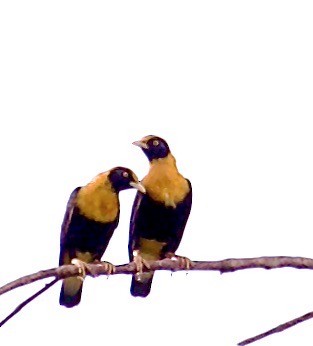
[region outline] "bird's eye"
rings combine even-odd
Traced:
[[[159,145],[159,141],[158,140],[154,140],[153,143],[154,146],[158,146]]]
[[[124,178],[128,178],[129,175],[128,172],[124,171],[122,174]]]

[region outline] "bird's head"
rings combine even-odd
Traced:
[[[150,162],[155,159],[159,159],[164,158],[168,156],[170,152],[169,146],[165,140],[157,136],[149,135],[150,136],[143,137],[141,140],[133,142],[133,144],[141,148],[149,160]]]
[[[123,167],[116,167],[112,169],[111,169],[108,176],[109,181],[110,181],[113,188],[117,193],[123,190],[127,189],[134,188],[143,193],[145,193],[146,192],[144,187],[139,181],[137,177],[133,171],[127,168]]]

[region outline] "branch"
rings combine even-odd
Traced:
[[[0,322],[0,327],[1,327],[9,320],[13,317],[20,311],[28,304],[33,300],[43,293],[56,283],[58,280],[59,279],[54,279],[54,280],[47,284],[45,286],[30,297],[17,306],[15,310],[11,313],[4,319]]]
[[[305,321],[311,318],[313,318],[313,312],[310,312],[306,314],[289,321],[278,326],[272,329],[253,337],[247,339],[239,343],[238,342],[238,346],[244,346],[254,342],[272,334],[276,333],[281,332],[297,324]]]
[[[278,257],[261,257],[253,258],[231,259],[227,259],[219,261],[192,261],[190,270],[218,271],[221,273],[233,272],[238,270],[259,268],[268,269],[274,269],[288,267],[299,269],[313,269],[313,259],[300,257],[290,257],[280,256]],[[14,289],[31,283],[40,280],[47,278],[54,277],[58,280],[73,276],[79,275],[79,270],[77,266],[73,265],[64,265],[59,267],[41,271],[20,278],[5,285],[0,288],[0,295],[1,295]],[[149,262],[151,270],[168,270],[175,271],[186,270],[180,267],[178,262],[168,259]],[[108,275],[105,266],[98,264],[89,264],[87,270],[86,274],[91,276]],[[121,274],[133,274],[137,271],[135,265],[132,261],[131,263],[116,266],[116,271],[110,275]]]
[[[261,257],[255,258],[227,259],[219,261],[193,261],[189,270],[219,271],[220,273],[233,272],[238,270],[259,268],[268,269],[274,269],[288,267],[299,269],[313,269],[313,259],[300,257],[292,257],[281,256],[277,257]],[[33,282],[47,278],[54,277],[55,279],[49,283],[43,288],[23,302],[9,315],[0,323],[0,327],[21,310],[25,306],[53,285],[59,280],[69,277],[80,275],[79,268],[74,265],[64,265],[59,267],[41,271],[20,278],[5,285],[0,288],[0,295],[22,286],[29,284]],[[290,321],[257,336],[242,341],[238,345],[243,346],[275,333],[282,331],[308,319],[313,318],[313,311],[307,314]],[[157,261],[148,262],[151,270],[167,270],[176,271],[185,270],[185,268],[181,268],[179,262],[168,259]],[[86,274],[91,276],[108,275],[107,270],[107,266],[101,264],[89,264],[86,268]],[[132,274],[136,273],[136,265],[132,262],[130,263],[116,266],[116,271],[110,275],[121,274]]]

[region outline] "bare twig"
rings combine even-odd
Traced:
[[[219,261],[193,261],[190,270],[218,271],[222,273],[233,272],[238,270],[259,268],[268,269],[274,269],[286,267],[290,267],[298,269],[313,269],[313,259],[300,257],[290,257],[281,256],[277,257],[261,257],[253,258],[231,259],[227,259]],[[51,277],[58,279],[79,275],[79,269],[74,265],[65,265],[60,267],[40,271],[20,278],[1,287],[0,288],[0,295],[10,291],[18,287],[26,285],[39,280]],[[175,271],[184,270],[184,268],[180,268],[178,262],[167,259],[157,261],[153,261],[149,263],[152,270],[170,270]],[[135,273],[136,269],[134,262],[117,266],[116,267],[116,272],[111,274],[131,274]],[[106,267],[99,264],[90,264],[90,272],[87,271],[87,275],[107,275]]]
[[[310,312],[306,314],[289,321],[278,326],[272,329],[260,334],[253,337],[247,339],[239,343],[238,342],[238,346],[242,346],[247,345],[275,333],[281,332],[297,324],[305,321],[309,319],[313,318],[313,312]]]
[[[17,308],[4,319],[0,322],[0,328],[23,308],[33,300],[43,293],[56,283],[58,280],[59,279],[54,279],[54,280],[47,284],[33,295],[26,300],[24,301],[16,307]]]

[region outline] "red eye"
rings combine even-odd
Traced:
[[[122,174],[124,178],[128,178],[129,175],[128,172],[124,171]]]

